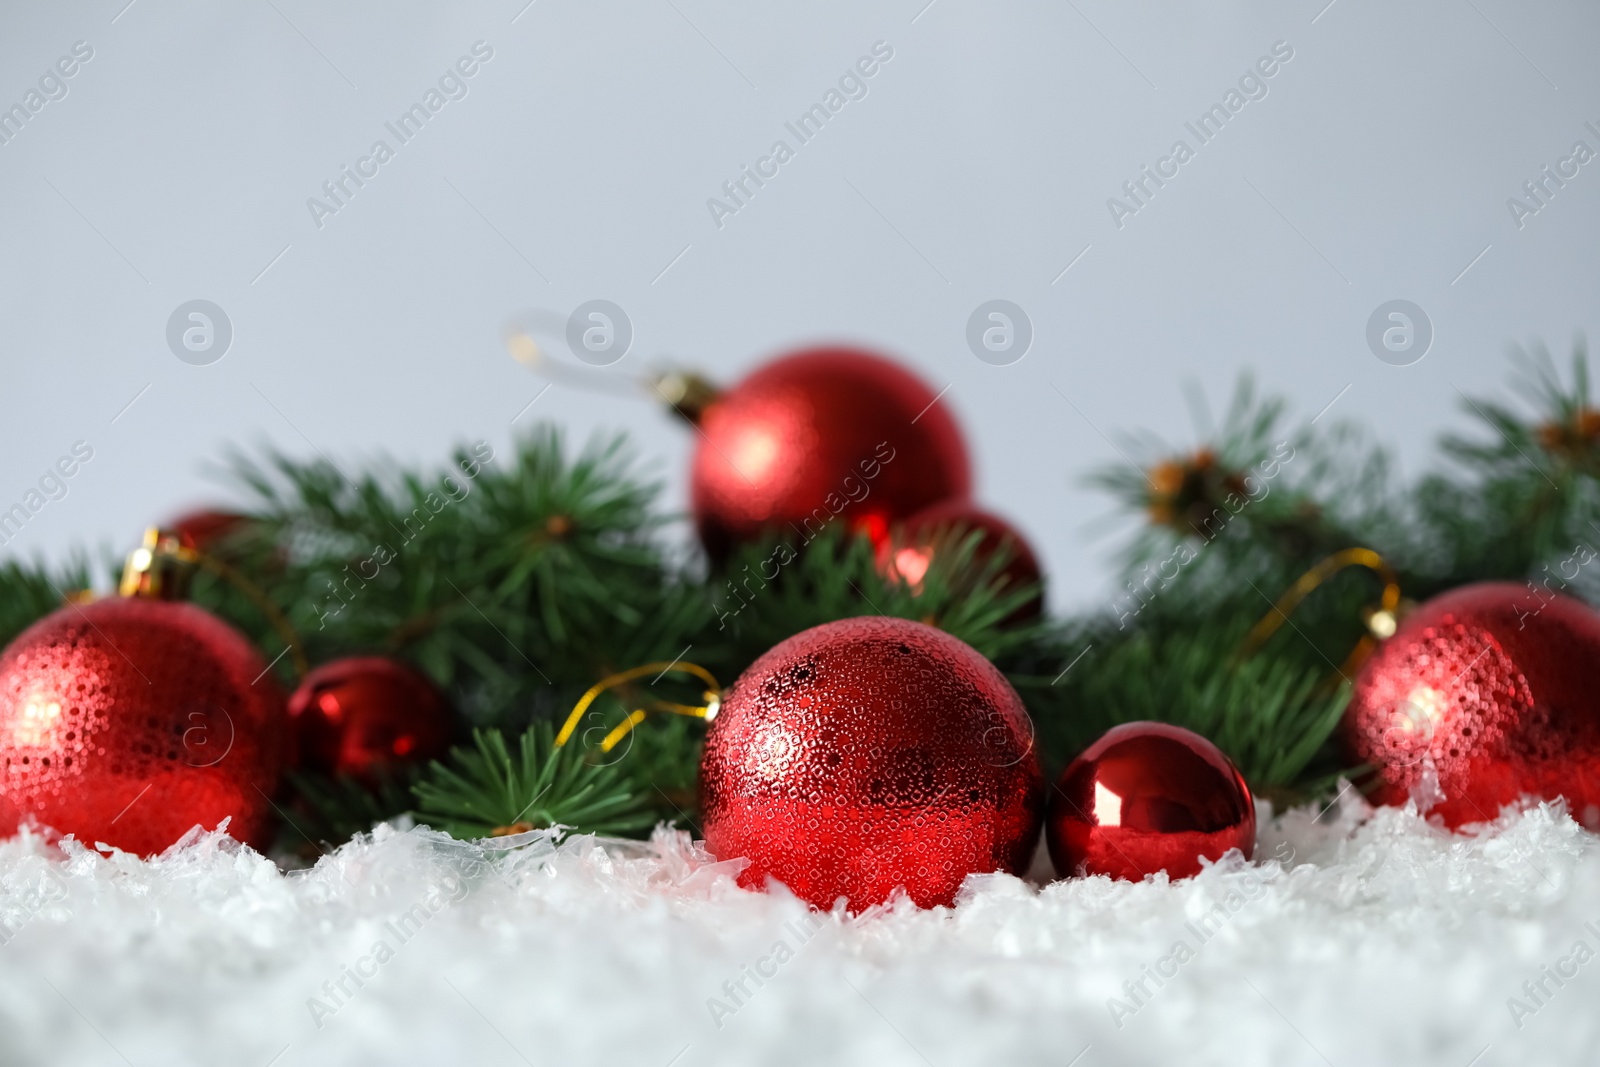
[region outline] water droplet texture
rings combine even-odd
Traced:
[[[1214,862],[1235,847],[1248,859],[1254,854],[1257,820],[1251,792],[1234,764],[1212,742],[1187,729],[1160,722],[1131,722],[1109,729],[1066,768],[1051,795],[1046,829],[1048,846],[1057,871],[1064,876],[1101,874],[1134,882],[1163,869],[1171,879],[1190,878],[1202,871],[1202,858]]]
[[[967,644],[931,626],[877,615],[813,627],[777,645],[754,663],[725,694],[722,710],[710,727],[701,766],[703,821],[707,845],[719,859],[750,858],[740,884],[761,889],[772,876],[815,907],[828,908],[842,895],[854,911],[882,902],[899,886],[921,907],[950,904],[967,874],[1000,871],[1021,874],[1031,857],[1041,821],[1043,782],[1034,751],[1032,725],[1017,695],[1000,671]]]
[[[141,855],[162,851],[198,823],[209,830],[231,816],[230,835],[263,847],[272,814],[269,800],[281,769],[284,726],[283,697],[248,640],[216,617],[191,604],[130,598],[110,598],[59,610],[25,630],[0,656],[0,834],[11,834],[26,816],[90,845],[100,841]]]
[[[1382,780],[1374,801],[1402,805],[1416,789],[1421,800],[1435,788],[1444,796],[1430,811],[1451,827],[1496,819],[1502,806],[1527,794],[1544,799],[1566,798],[1572,815],[1593,830],[1600,825],[1600,616],[1573,598],[1512,583],[1471,584],[1432,599],[1412,613],[1362,668],[1344,719],[1345,737],[1356,760],[1374,765]]]
[[[704,410],[691,470],[691,498],[699,535],[713,558],[724,558],[732,547],[771,529],[808,538],[841,513],[852,527],[879,529],[928,505],[970,492],[970,465],[964,440],[944,401],[921,380],[888,359],[850,348],[817,348],[773,360],[718,397]]]

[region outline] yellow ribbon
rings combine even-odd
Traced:
[[[721,688],[714,676],[706,669],[696,664],[674,660],[653,662],[607,676],[584,693],[569,715],[555,741],[557,747],[565,746],[590,705],[606,690],[653,673],[657,676],[671,672],[691,674],[705,682],[708,687],[703,694],[705,705],[687,705],[668,701],[656,700],[632,711],[623,722],[609,732],[600,744],[601,751],[608,752],[654,710],[709,720],[714,719],[721,706]]]
[[[1377,638],[1385,638],[1393,634],[1398,621],[1401,592],[1394,569],[1376,552],[1368,548],[1356,547],[1340,551],[1320,561],[1298,579],[1278,600],[1267,614],[1254,625],[1241,647],[1240,656],[1251,655],[1274,634],[1308,595],[1335,574],[1351,566],[1366,567],[1385,581],[1379,608],[1366,620],[1369,631],[1351,652],[1340,672],[1345,675],[1367,657]]]

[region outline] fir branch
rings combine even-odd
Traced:
[[[487,445],[457,451],[449,468],[433,472],[381,468],[350,482],[326,461],[303,463],[275,454],[262,463],[235,456],[232,473],[257,497],[250,535],[229,543],[235,564],[267,589],[301,634],[312,662],[364,652],[402,653],[426,669],[477,724],[514,728],[561,713],[596,678],[621,665],[677,655],[710,615],[707,602],[667,569],[656,535],[663,521],[651,511],[660,486],[639,480],[620,438],[599,443],[570,458],[555,430],[545,429],[526,437],[505,463],[489,462]],[[194,596],[253,632],[274,655],[274,640],[257,614],[219,583],[200,576]]]
[[[1363,542],[1369,529],[1380,526],[1390,504],[1388,456],[1352,425],[1334,422],[1319,429],[1311,422],[1296,428],[1288,425],[1286,400],[1258,394],[1249,374],[1239,380],[1220,431],[1192,451],[1184,454],[1149,432],[1126,437],[1121,450],[1134,461],[1113,463],[1090,473],[1086,482],[1109,492],[1125,509],[1138,511],[1147,520],[1123,553],[1124,573],[1131,578],[1194,554],[1203,558],[1199,571],[1219,576],[1220,581],[1193,586],[1194,593],[1232,592],[1241,573],[1269,585],[1279,585],[1327,554]]]
[[[1009,557],[1003,550],[979,559],[982,532],[972,531],[947,541],[948,550],[936,553],[918,588],[884,574],[870,539],[831,527],[800,546],[773,540],[740,548],[725,572],[722,589],[713,588],[718,627],[707,636],[707,644],[719,649],[721,660],[739,671],[778,642],[812,626],[861,615],[884,615],[921,621],[949,632],[993,660],[1032,641],[1040,631],[1038,624],[1009,625],[1008,620],[1038,595],[1037,586],[1009,587],[1002,576]]]
[[[1536,577],[1540,567],[1572,553],[1576,545],[1600,543],[1600,412],[1590,404],[1586,350],[1580,342],[1572,355],[1571,385],[1564,383],[1547,351],[1516,352],[1512,359],[1518,370],[1511,387],[1533,409],[1530,417],[1495,399],[1463,397],[1462,407],[1489,432],[1474,438],[1448,434],[1441,439],[1441,450],[1468,473],[1465,480],[1438,473],[1421,481],[1408,527],[1415,532],[1414,566],[1438,588],[1488,578]]]
[[[0,648],[4,647],[25,629],[44,616],[64,606],[63,595],[89,587],[88,567],[79,559],[57,572],[41,563],[27,564],[12,560],[0,563]]]
[[[643,799],[653,804],[662,818],[700,835],[698,773],[706,728],[704,723],[682,716],[665,714],[651,717],[630,732],[619,747],[624,749],[620,763],[634,781],[641,784]]]
[[[523,733],[514,758],[499,730],[475,730],[473,747],[460,747],[452,751],[449,764],[432,761],[428,774],[414,785],[418,821],[461,838],[479,838],[562,824],[579,832],[612,835],[636,834],[655,825],[659,814],[637,793],[635,784],[619,766],[591,763],[576,745],[556,748],[550,726],[542,722]]]
[[[360,833],[371,831],[374,826],[406,813],[412,805],[411,787],[420,775],[418,768],[395,774],[381,774],[371,786],[347,776],[333,777],[290,769],[284,777],[296,798],[287,809],[279,808],[283,821],[277,840],[279,849],[304,854],[317,851],[319,842],[337,845]]]
[[[1120,636],[1109,628],[1086,628],[1071,635],[1073,647],[1092,646],[1084,662],[1060,678],[1016,676],[1012,677],[1037,714],[1042,750],[1056,769],[1111,726],[1134,720],[1157,720],[1182,726],[1209,738],[1234,760],[1254,789],[1313,784],[1342,768],[1330,742],[1350,693],[1345,682],[1330,690],[1327,682],[1334,669],[1325,661],[1313,666],[1300,657],[1264,652],[1238,662],[1239,644],[1252,619],[1237,612],[1219,618],[1192,619],[1186,628],[1141,629]]]
[[[1513,350],[1511,391],[1521,396],[1534,413],[1532,421],[1495,399],[1462,397],[1462,409],[1494,432],[1481,441],[1447,433],[1440,439],[1441,450],[1464,466],[1493,478],[1509,475],[1528,481],[1529,468],[1551,474],[1581,473],[1592,477],[1600,474],[1600,416],[1590,403],[1586,347],[1580,342],[1574,347],[1570,385],[1565,382],[1547,350],[1540,345],[1531,351]]]

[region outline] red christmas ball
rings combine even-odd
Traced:
[[[1162,869],[1174,880],[1199,874],[1202,859],[1215,861],[1235,847],[1248,859],[1254,852],[1256,817],[1251,792],[1236,767],[1214,744],[1190,730],[1160,722],[1131,722],[1109,729],[1066,768],[1052,793],[1046,827],[1047,843],[1056,869],[1063,877],[1081,873],[1136,881]]]
[[[1036,557],[1027,542],[1008,522],[964,499],[952,499],[922,509],[906,520],[894,534],[877,540],[879,567],[886,575],[906,582],[913,590],[919,590],[924,577],[939,553],[951,551],[973,532],[982,533],[972,562],[980,566],[1003,549],[1009,557],[1000,574],[1008,590],[1042,583],[1042,573]],[[1042,610],[1042,596],[1034,596],[1017,609],[1007,622],[1039,617]]]
[[[816,348],[774,360],[710,402],[700,416],[700,432],[691,472],[692,504],[700,537],[713,558],[724,558],[731,547],[773,529],[808,540],[837,517],[853,528],[881,534],[891,522],[948,497],[966,495],[970,487],[969,459],[958,426],[935,392],[896,363],[853,348]]]
[[[101,842],[140,854],[159,853],[197,824],[210,830],[227,817],[231,836],[263,847],[273,815],[270,800],[281,768],[284,726],[282,697],[260,656],[242,635],[203,609],[186,603],[119,597],[63,608],[31,626],[0,655],[0,833],[12,834],[27,817],[91,845]]]
[[[368,656],[335,660],[310,672],[291,696],[288,707],[297,766],[332,774],[344,774],[370,782],[383,770],[443,756],[451,741],[453,717],[446,699],[427,677],[405,664],[384,657]]]
[[[756,889],[773,877],[812,905],[827,909],[842,895],[854,911],[882,902],[899,886],[921,907],[949,904],[968,873],[1025,870],[1037,839],[1042,805],[1042,779],[1033,749],[1031,724],[1016,692],[996,668],[968,645],[940,630],[912,621],[875,615],[816,626],[780,643],[755,662],[727,692],[708,732],[701,765],[703,824],[707,845],[718,858],[749,858],[739,883]]]
[[[218,541],[249,524],[252,520],[250,516],[232,512],[212,509],[202,509],[186,513],[162,527],[176,536],[183,547],[203,552],[209,552]]]
[[[1421,805],[1451,827],[1496,818],[1501,806],[1527,795],[1546,799],[1565,798],[1574,817],[1591,829],[1600,829],[1600,615],[1569,597],[1512,583],[1492,582],[1465,586],[1430,600],[1408,615],[1395,634],[1382,643],[1361,670],[1343,724],[1354,758],[1375,767],[1381,782],[1372,799],[1379,803],[1402,804],[1415,792]]]

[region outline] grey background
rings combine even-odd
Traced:
[[[729,381],[776,352],[817,339],[859,340],[907,359],[955,411],[970,438],[981,499],[1017,520],[1047,561],[1056,606],[1087,605],[1111,593],[1110,559],[1126,528],[1079,478],[1118,456],[1102,432],[1151,427],[1182,447],[1196,440],[1182,385],[1192,376],[1220,410],[1240,369],[1252,368],[1308,418],[1342,393],[1330,416],[1361,419],[1398,448],[1408,475],[1429,464],[1437,430],[1462,423],[1459,394],[1504,392],[1507,345],[1545,340],[1561,355],[1596,316],[1600,162],[1589,165],[1519,232],[1505,200],[1600,124],[1595,4],[1469,0],[1152,3],[819,2],[749,5],[690,0],[318,4],[306,0],[9,4],[0,9],[0,106],[15,102],[79,39],[95,56],[0,154],[5,226],[0,241],[0,510],[17,501],[77,438],[96,455],[1,553],[59,556],[71,545],[130,547],[145,523],[220,494],[203,469],[230,442],[269,441],[301,455],[434,461],[456,440],[484,438],[500,449],[537,418],[557,419],[578,442],[596,430],[626,428],[682,507],[691,434],[650,404],[555,387],[517,418],[545,384],[507,356],[500,334],[516,314],[607,298],[630,313],[633,351],[608,373],[634,373],[668,355]],[[1295,57],[1136,217],[1115,228],[1105,203],[1281,39]],[[879,39],[895,57],[736,217],[714,227],[705,200],[756,158]],[[479,39],[494,59],[320,231],[305,202],[369,145]],[[1382,364],[1364,342],[1372,309],[1396,297],[1421,304],[1435,324],[1432,351],[1413,367]],[[980,363],[963,336],[972,309],[995,297],[1018,302],[1034,322],[1033,350],[1010,367]],[[234,324],[231,351],[209,367],[180,363],[163,335],[172,309],[196,297],[222,305]]]

